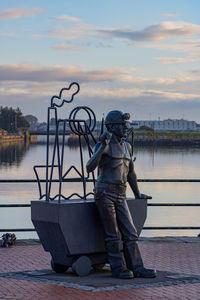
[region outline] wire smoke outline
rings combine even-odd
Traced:
[[[78,83],[77,82],[73,82],[69,85],[70,86],[66,88],[62,88],[60,91],[59,96],[56,95],[52,96],[51,101],[51,107],[61,107],[65,104],[63,103],[68,103],[72,102],[75,95],[79,93],[80,89],[80,87]],[[62,97],[62,93],[65,91],[69,91],[73,85],[76,85],[77,87],[77,89],[74,93],[73,92],[71,97],[70,100],[63,99],[61,103],[62,104],[58,104],[54,103],[54,99],[59,99],[59,101]]]

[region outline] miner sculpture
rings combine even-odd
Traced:
[[[68,86],[62,88],[58,95],[51,96],[51,101],[47,111],[47,128],[46,163],[34,166],[34,170],[37,180],[40,200],[31,202],[31,218],[44,249],[50,253],[53,272],[62,273],[66,272],[68,268],[72,268],[73,272],[79,276],[87,276],[92,268],[102,268],[109,261],[111,265],[113,276],[120,278],[133,278],[133,271],[136,276],[155,277],[155,271],[144,269],[137,243],[138,236],[141,231],[146,218],[148,196],[140,194],[138,188],[131,158],[132,152],[130,146],[124,139],[126,135],[131,137],[131,148],[133,144],[133,132],[131,127],[127,133],[129,114],[123,114],[118,111],[110,112],[106,119],[107,132],[103,134],[104,128],[102,121],[100,139],[99,143],[93,132],[96,126],[96,115],[88,106],[76,106],[64,118],[62,109],[69,105],[80,90],[78,82],[73,82]],[[67,131],[75,134],[78,140],[79,156],[76,163],[72,164],[71,156],[66,150]],[[129,198],[125,199],[126,181],[129,182],[137,199]],[[50,121],[53,116],[55,120],[55,132],[50,131]],[[96,172],[92,171],[98,166],[99,177],[96,182]],[[97,145],[93,155],[92,143]],[[95,188],[95,200],[91,186]],[[102,222],[104,226],[106,237],[106,243],[103,229]],[[119,230],[121,232],[122,241],[119,236]],[[85,170],[86,163],[89,174]],[[123,240],[124,245],[122,254],[122,242]],[[83,153],[84,141],[86,146]],[[72,183],[77,184],[74,189]],[[133,226],[131,217],[135,221]],[[126,261],[126,269],[124,259],[124,254]],[[63,95],[67,92],[67,98]],[[95,202],[99,210],[99,215]]]
[[[141,194],[138,187],[137,180],[132,159],[132,150],[130,144],[125,141],[130,124],[128,121],[130,118],[130,114],[115,110],[109,112],[105,119],[106,131],[101,135],[99,141],[95,147],[94,153],[87,163],[87,169],[88,173],[93,171],[97,166],[99,175],[94,188],[96,204],[105,234],[105,243],[108,257],[113,277],[124,279],[129,279],[135,277],[143,277],[150,278],[156,276],[156,271],[152,269],[146,269],[143,265],[142,259],[138,245],[138,235],[128,208],[126,200],[126,184],[128,182],[134,194],[137,199],[147,199],[152,198],[144,194]],[[120,232],[123,245],[123,251],[121,251],[120,244]]]

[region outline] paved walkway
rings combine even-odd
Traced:
[[[85,290],[88,288],[81,288],[80,284],[73,288],[67,286],[58,281],[42,280],[37,276],[22,276],[17,274],[27,274],[21,271],[28,271],[50,269],[50,255],[44,251],[41,245],[36,241],[18,241],[17,245],[9,248],[0,248],[0,299],[24,300],[29,299],[36,299],[55,300],[59,299],[70,300],[114,300],[121,299],[125,300],[136,299],[184,299],[193,300],[200,299],[200,238],[170,238],[166,239],[160,238],[154,238],[150,239],[143,239],[139,242],[143,258],[146,267],[155,268],[161,271],[164,271],[181,274],[184,278],[180,281],[174,280],[156,284],[152,283],[146,284],[147,280],[143,278],[144,286],[129,283],[125,280],[118,285],[117,281],[114,283],[110,281],[113,285],[113,290],[110,289],[111,284],[108,289]],[[73,275],[67,274],[68,278],[72,281]],[[79,278],[79,283],[85,279]],[[90,275],[91,280],[95,275]],[[133,283],[138,279],[133,279]],[[183,274],[186,274],[185,279]],[[110,277],[108,276],[108,283]]]

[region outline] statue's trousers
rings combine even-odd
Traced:
[[[126,266],[129,270],[133,270],[137,267],[143,266],[143,264],[140,252],[137,241],[138,241],[138,237],[125,197],[126,187],[108,183],[110,184],[105,183],[97,182],[95,189],[95,198],[101,221],[104,229],[105,235],[105,240],[106,248],[108,255],[108,260],[110,264],[113,274],[120,272],[125,269],[125,262]],[[123,243],[123,254],[120,250],[120,232]]]

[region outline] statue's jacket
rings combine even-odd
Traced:
[[[103,193],[115,197],[125,198],[127,178],[129,170],[129,165],[132,158],[131,155],[131,147],[129,143],[125,141],[119,142],[116,138],[112,136],[110,143],[108,145],[107,149],[100,159],[99,165],[97,182],[95,186],[95,190],[96,198],[99,198]],[[96,150],[97,150],[101,143],[96,144]]]

